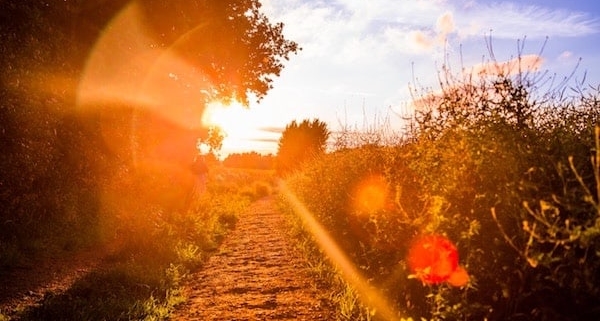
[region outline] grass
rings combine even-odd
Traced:
[[[180,266],[171,265],[168,269],[161,265],[132,262],[122,262],[106,271],[97,271],[90,274],[78,281],[65,293],[56,294],[50,293],[45,296],[40,306],[26,310],[19,318],[26,320],[128,320],[132,319],[145,320],[158,320],[165,319],[176,304],[180,303],[184,299],[178,289],[181,281],[183,272]]]

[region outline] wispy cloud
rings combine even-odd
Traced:
[[[483,77],[491,75],[500,75],[509,76],[514,75],[520,72],[534,72],[539,71],[544,63],[544,59],[538,55],[524,55],[504,62],[493,62],[478,64],[474,65],[470,70],[470,73],[474,76],[479,77]]]
[[[455,14],[459,22],[458,27],[458,33],[462,37],[480,36],[484,33],[489,33],[491,29],[495,37],[504,38],[512,38],[522,36],[526,36],[530,38],[557,37],[578,37],[598,33],[600,29],[599,21],[586,13],[567,11],[563,9],[555,9],[512,2],[495,2],[493,3],[477,3],[464,10],[457,10]]]
[[[453,36],[463,40],[474,37],[479,39],[492,30],[494,37],[516,39],[525,36],[532,38],[551,37],[575,37],[593,34],[600,31],[599,21],[585,13],[559,10],[514,2],[440,1],[403,1],[387,0],[369,1],[341,0],[332,2],[288,0],[265,1],[267,10],[275,19],[286,22],[286,33],[301,43],[305,50],[303,54],[309,57],[328,56],[337,61],[344,62],[355,61],[367,55],[374,58],[380,58],[391,53],[409,53],[418,54],[442,44],[448,37]]]
[[[277,138],[256,138],[255,139],[251,139],[249,140],[255,142],[268,143],[278,143],[279,141],[279,139]]]
[[[278,134],[282,133],[285,129],[284,127],[261,127],[257,129],[263,132],[273,133]]]

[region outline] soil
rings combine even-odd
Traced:
[[[254,203],[249,210],[240,217],[235,229],[226,238],[221,246],[220,251],[211,257],[202,269],[193,274],[185,290],[189,300],[177,308],[172,319],[181,321],[202,320],[220,320],[224,321],[251,320],[331,320],[335,319],[334,309],[326,296],[328,291],[321,288],[309,274],[305,260],[286,232],[287,223],[282,213],[278,211],[274,199],[269,196]]]

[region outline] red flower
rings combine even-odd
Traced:
[[[436,284],[447,281],[454,286],[464,286],[468,281],[468,275],[465,269],[458,265],[459,256],[456,246],[449,240],[445,237],[440,235],[426,235],[418,238],[413,242],[408,254],[408,264],[411,271],[419,279],[423,282],[429,284]]]

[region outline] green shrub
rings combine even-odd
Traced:
[[[595,304],[600,298],[600,281],[596,275],[599,265],[598,203],[599,177],[596,151],[600,148],[594,141],[594,125],[600,122],[597,90],[571,99],[534,101],[531,84],[519,75],[484,78],[481,83],[457,82],[445,88],[441,97],[430,100],[431,104],[416,115],[414,136],[390,146],[365,145],[356,148],[334,151],[304,166],[302,170],[287,179],[287,184],[328,231],[365,276],[392,299],[396,309],[415,319],[482,319],[495,320],[518,319],[574,320],[596,318],[600,313]],[[443,234],[455,242],[460,254],[460,264],[465,266],[470,276],[468,287],[454,288],[445,285],[425,285],[409,277],[405,259],[410,240],[422,233]],[[363,188],[371,198],[361,202]]]

